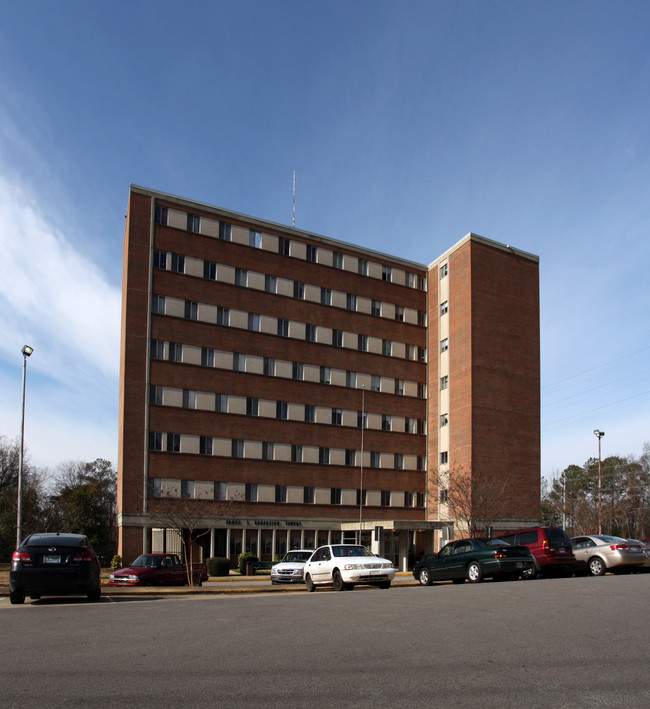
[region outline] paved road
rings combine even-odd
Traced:
[[[398,586],[387,591],[359,588],[347,593],[332,592],[180,596],[149,595],[105,597],[99,604],[47,599],[15,607],[0,599],[0,624],[3,649],[0,667],[0,703],[4,707],[122,707],[126,706],[255,707],[397,707],[646,707],[650,705],[648,661],[650,574],[618,577],[556,579],[457,586],[442,584],[428,588]]]

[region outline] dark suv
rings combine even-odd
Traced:
[[[502,535],[498,538],[505,540],[512,545],[528,546],[535,560],[536,569],[526,575],[533,577],[538,573],[549,575],[554,573],[566,575],[572,573],[576,562],[576,558],[573,553],[571,540],[564,530],[558,527],[535,527]]]
[[[91,601],[97,601],[101,598],[100,567],[98,559],[87,537],[79,534],[49,533],[31,534],[24,539],[17,550],[13,553],[9,577],[10,585],[10,603],[15,604],[22,604],[27,594],[33,599],[38,599],[43,595],[56,596],[60,595],[83,594]]]

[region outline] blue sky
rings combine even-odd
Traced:
[[[650,2],[415,1],[241,2],[31,2],[5,3],[0,11],[0,387],[0,434],[13,438],[19,434],[23,343],[36,349],[28,363],[25,441],[33,464],[53,469],[64,460],[116,459],[122,241],[130,182],[286,224],[292,219],[292,172],[296,170],[296,227],[428,264],[469,231],[540,255],[542,406],[542,474],[548,476],[597,454],[596,427],[605,431],[602,456],[637,454],[650,438],[650,333],[649,321],[650,207]]]

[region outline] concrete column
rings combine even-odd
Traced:
[[[408,556],[409,540],[410,532],[403,530],[398,532],[399,546],[399,554],[398,569],[403,572],[408,571]]]

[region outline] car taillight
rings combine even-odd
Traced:
[[[549,549],[549,544],[547,540],[544,540],[542,543],[542,548],[545,550]]]
[[[610,549],[613,551],[620,550],[625,550],[630,549],[630,545],[617,544],[615,545],[610,545]]]
[[[500,551],[497,551],[492,554],[492,558],[505,558],[506,556],[506,554]]]
[[[73,558],[73,562],[93,561],[92,560],[92,556],[91,554],[87,552],[82,552],[84,553],[79,553],[75,554]]]
[[[12,562],[16,561],[25,562],[30,562],[31,560],[30,554],[27,552],[15,551],[12,556]]]

